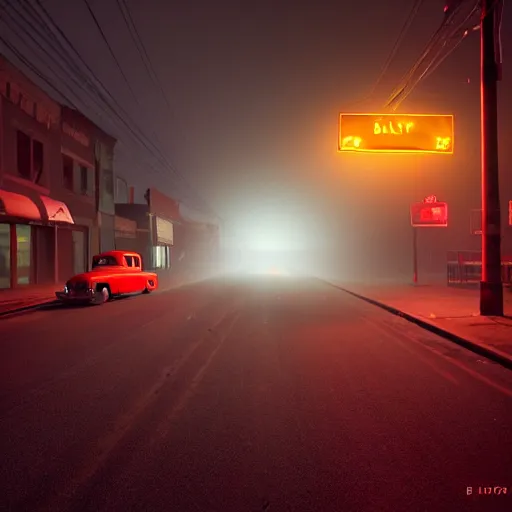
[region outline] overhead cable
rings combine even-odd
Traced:
[[[161,150],[151,139],[147,137],[137,124],[120,104],[91,68],[73,44],[52,17],[40,0],[34,0],[38,7],[39,11],[34,8],[27,0],[20,0],[33,10],[46,24],[49,29],[49,32],[59,36],[65,42],[67,46],[84,66],[89,75],[84,74],[80,67],[75,64],[73,67],[80,73],[84,79],[90,82],[89,76],[95,79],[97,92],[101,99],[106,105],[114,116],[118,118],[122,123],[136,138],[141,145],[165,167],[165,169],[181,181],[184,186],[193,190],[190,185],[168,160]],[[68,54],[66,46],[59,41],[61,47],[61,51]],[[104,96],[107,95],[115,106],[115,109]],[[200,201],[205,205],[204,199],[200,198]],[[119,110],[124,116],[119,115]],[[193,193],[197,196],[197,191]],[[208,204],[208,209],[212,209]]]
[[[369,96],[373,96],[373,95],[383,79],[399,49],[402,42],[414,20],[424,0],[415,0],[403,25],[394,43],[390,53],[383,65],[380,73],[371,90],[370,91]]]
[[[149,77],[150,77],[154,84],[159,90],[169,110],[171,111],[171,107],[164,89],[153,66],[151,59],[143,42],[139,32],[131,14],[129,7],[126,0],[116,0],[119,10],[121,13],[125,24],[129,32],[143,62]]]
[[[439,40],[435,50],[430,52],[432,55],[424,57],[421,61],[421,66],[416,66],[415,71],[421,70],[418,77],[414,78],[412,74],[410,79],[404,83],[400,90],[400,94],[394,97],[386,106],[395,110],[412,92],[424,79],[432,74],[455,50],[469,34],[473,27],[472,21],[479,9],[478,3],[472,9],[458,25],[454,29],[452,25],[447,26],[443,37]],[[462,5],[458,3],[458,8]]]
[[[419,58],[406,74],[402,78],[388,99],[385,105],[388,109],[400,99],[401,101],[411,80],[419,69],[423,69],[433,51],[439,51],[439,46],[446,42],[447,38],[446,33],[451,31],[452,24],[455,18],[461,9],[466,0],[456,0],[446,7],[445,7],[443,20],[438,28],[428,42]]]
[[[134,99],[138,102],[137,96],[135,94],[128,79],[113,50],[104,31],[89,2],[89,0],[83,0],[84,3],[90,15],[93,20],[95,25],[108,49],[110,54],[116,65],[116,66],[124,80],[125,83]]]

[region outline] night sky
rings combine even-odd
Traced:
[[[74,86],[78,106],[99,125],[120,139],[115,170],[136,187],[139,201],[147,185],[155,186],[196,208],[201,207],[194,190],[225,220],[228,227],[246,241],[258,230],[272,230],[274,238],[291,231],[302,244],[330,247],[334,256],[348,267],[358,261],[360,271],[370,267],[375,273],[408,271],[410,258],[409,204],[433,193],[450,205],[450,228],[421,232],[420,245],[428,260],[443,260],[448,249],[478,248],[479,240],[469,235],[469,209],[479,208],[479,32],[474,33],[399,107],[399,112],[455,113],[455,155],[348,155],[336,153],[338,112],[343,111],[379,111],[403,74],[411,67],[442,20],[444,1],[426,0],[375,94],[364,103],[354,104],[371,90],[414,0],[322,1],[278,2],[126,0],[165,95],[149,76],[115,0],[89,0],[127,79],[126,83],[95,25],[84,0],[42,0],[46,8],[105,86],[192,186],[185,187],[142,149],[135,150],[132,140],[115,125],[108,114],[88,104],[86,96]],[[500,84],[501,164],[503,209],[512,195],[510,134],[512,130],[512,74],[508,59],[512,52],[512,11],[505,5],[503,27],[504,80]],[[2,25],[2,35],[32,61],[36,61],[35,45]],[[511,228],[505,226],[505,250],[512,254]],[[1,51],[17,65],[18,61],[5,47]],[[12,0],[8,0],[6,9],[16,17]],[[3,20],[12,28],[12,22],[4,13]]]

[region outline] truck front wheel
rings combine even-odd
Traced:
[[[97,287],[97,294],[96,303],[99,304],[104,304],[104,303],[109,301],[111,297],[110,289],[109,289],[108,285],[104,284],[99,284]]]

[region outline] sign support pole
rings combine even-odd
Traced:
[[[503,289],[501,275],[501,219],[499,189],[498,143],[497,100],[498,65],[496,59],[496,30],[495,11],[497,2],[493,0],[482,0],[481,23],[480,27],[481,43],[481,172],[482,184],[481,188],[482,202],[482,277],[480,285],[480,315],[485,316],[503,316]]]
[[[413,232],[413,283],[415,286],[418,282],[418,265],[417,236],[417,232],[418,228],[414,227],[412,228]]]

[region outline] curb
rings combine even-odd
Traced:
[[[54,300],[49,301],[41,302],[8,310],[6,311],[0,312],[0,320],[2,319],[20,315],[28,313],[51,306],[56,305],[60,301]]]
[[[46,300],[48,301],[34,303],[27,306],[15,307],[15,308],[0,312],[0,320],[10,318],[12,317],[30,313],[38,310],[43,309],[60,304],[60,300]],[[193,281],[189,282],[185,282],[173,285],[173,286],[158,289],[153,293],[158,295],[174,291],[181,288],[195,284],[200,281]]]
[[[431,323],[416,316],[402,311],[394,307],[384,303],[359,294],[350,290],[326,281],[325,282],[331,286],[380,308],[385,310],[437,335],[455,343],[471,351],[497,363],[511,371],[512,369],[512,356],[508,355],[503,352],[467,338],[464,338]]]

